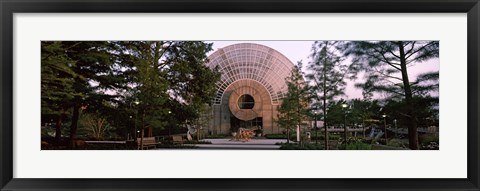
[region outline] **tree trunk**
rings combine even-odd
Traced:
[[[71,125],[70,130],[70,147],[73,149],[75,149],[75,142],[77,127],[78,122],[79,118],[79,112],[80,106],[77,104],[75,104],[73,108],[73,113]]]
[[[408,121],[408,124],[409,148],[413,150],[417,150],[419,149],[418,142],[417,121],[416,115],[414,111],[414,106],[412,98],[412,92],[410,84],[408,77],[406,61],[403,43],[404,42],[400,41],[398,43],[400,55],[400,61],[402,77],[404,87],[406,104],[407,104],[407,112],[409,116],[410,120],[406,120]]]
[[[362,123],[363,133],[363,138],[365,138],[366,137],[365,132],[365,119],[362,119]]]
[[[329,150],[328,132],[327,125],[327,113],[326,108],[327,110],[326,99],[326,93],[327,95],[326,88],[326,57],[324,61],[323,74],[323,106],[324,122],[324,126],[325,130],[324,134],[325,150]]]
[[[61,117],[60,115],[57,119],[55,127],[55,141],[57,145],[60,144],[61,136]]]
[[[300,112],[301,102],[300,98],[299,94],[300,95],[298,91],[297,92],[297,96],[299,96],[298,102],[300,103],[299,107],[297,109],[297,115],[298,119],[297,124],[298,132],[300,139],[301,146],[303,149],[303,140],[302,136],[303,138],[301,131],[301,118],[302,120]]]
[[[289,144],[289,140],[290,136],[289,132],[289,128],[287,126],[287,144]]]
[[[344,111],[344,142],[346,145],[347,141],[347,134],[348,134],[347,130],[346,115],[346,111]]]
[[[59,145],[61,140],[61,132],[62,118],[64,114],[64,109],[62,109],[64,108],[60,109],[60,114],[57,119],[55,127],[55,141],[57,145]]]
[[[148,137],[153,137],[153,127],[148,127]]]
[[[200,128],[198,128],[197,131],[197,141],[200,141]],[[198,125],[197,127],[199,127]]]
[[[143,150],[143,146],[144,132],[144,120],[145,112],[142,112],[142,120],[141,129],[141,133],[140,131],[141,135],[140,146],[141,150]]]
[[[287,144],[289,144],[290,134],[290,130],[289,132],[290,129],[287,125]],[[290,119],[287,120],[290,121]],[[288,118],[289,118],[289,117],[288,116]]]

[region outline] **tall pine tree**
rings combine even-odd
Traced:
[[[116,96],[104,93],[106,90],[121,87],[123,80],[118,70],[114,68],[115,60],[113,56],[110,42],[104,41],[62,41],[63,47],[67,47],[66,52],[67,56],[76,63],[69,67],[77,74],[73,79],[73,90],[75,94],[70,102],[72,109],[73,107],[71,119],[70,134],[71,147],[74,148],[79,118],[81,111],[90,108],[101,108],[106,100],[108,102],[114,100]]]
[[[409,145],[410,149],[418,150],[418,136],[417,129],[418,119],[415,112],[415,107],[413,97],[415,87],[426,90],[436,85],[421,85],[421,82],[415,82],[411,81],[408,71],[408,67],[414,64],[421,63],[434,58],[438,58],[439,54],[439,41],[353,41],[342,44],[342,49],[347,56],[353,56],[354,68],[358,71],[365,71],[367,80],[363,85],[364,89],[375,92],[388,92],[403,97],[406,104],[406,114],[408,123]],[[430,80],[435,78],[438,74],[432,73],[419,78],[416,80]]]
[[[315,107],[321,107],[323,112],[324,131],[325,143],[325,149],[328,149],[328,122],[327,113],[328,103],[333,101],[337,96],[344,94],[345,84],[344,78],[347,73],[348,66],[343,63],[343,58],[339,51],[336,49],[337,41],[316,41],[312,46],[311,60],[308,67],[308,73],[306,76],[310,83]]]
[[[61,137],[63,119],[66,117],[67,110],[71,107],[70,101],[79,94],[73,90],[74,78],[80,77],[71,69],[76,65],[75,61],[71,60],[66,53],[70,47],[66,47],[60,42],[42,41],[41,48],[41,63],[42,61],[41,70],[41,96],[42,122],[53,121],[55,122],[55,138],[58,145]]]

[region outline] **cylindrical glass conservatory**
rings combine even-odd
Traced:
[[[292,62],[279,52],[266,46],[252,43],[240,43],[221,48],[209,56],[209,61],[208,66],[211,68],[219,67],[221,74],[221,79],[217,84],[217,91],[216,96],[213,101],[213,117],[210,124],[209,131],[214,134],[227,134],[241,127],[247,128],[256,127],[263,129],[264,134],[280,133],[280,130],[274,121],[277,116],[277,110],[287,90],[285,80],[289,75],[294,66]]]

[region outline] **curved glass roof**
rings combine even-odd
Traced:
[[[272,104],[278,105],[281,98],[283,98],[287,90],[285,79],[289,76],[291,71],[294,66],[290,60],[277,51],[269,47],[263,45],[250,43],[242,43],[232,45],[219,49],[208,57],[210,62],[207,65],[211,68],[218,66],[222,74],[221,79],[217,84],[217,93],[213,101],[214,104],[221,104],[222,99],[224,92],[232,82],[244,79],[249,79],[257,81],[265,87],[271,96]]]

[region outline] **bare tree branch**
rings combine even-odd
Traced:
[[[434,43],[434,41],[433,41],[429,42],[429,43],[414,51],[409,55],[407,57],[407,53],[406,56],[406,60],[407,60],[412,56],[416,54],[418,52],[424,49]]]
[[[414,41],[411,43],[411,47],[405,54],[405,55],[409,55],[413,50],[415,46],[416,41]]]

